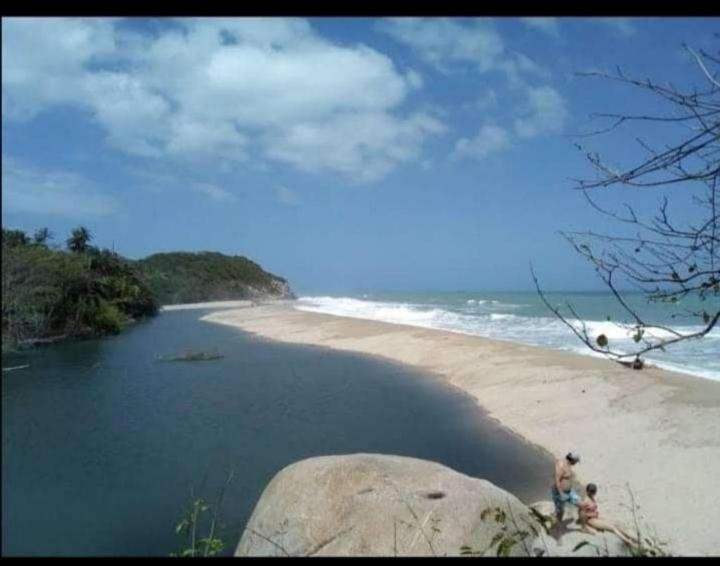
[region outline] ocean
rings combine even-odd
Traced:
[[[591,351],[545,306],[536,292],[463,292],[399,292],[350,294],[342,296],[301,296],[294,306],[299,310],[429,328],[439,329],[588,355],[602,356]],[[584,321],[592,338],[604,333],[613,348],[625,352],[635,347],[629,316],[611,293],[591,292],[552,292],[545,295],[553,305],[562,305],[569,302]],[[671,345],[664,351],[656,350],[644,356],[646,361],[662,368],[720,381],[720,327],[716,327],[703,338],[688,340]],[[670,327],[684,334],[690,334],[702,328],[701,319],[688,315],[693,312],[715,312],[720,306],[720,298],[714,297],[701,301],[697,296],[672,303],[648,302],[640,293],[629,293],[626,301],[649,322]],[[662,331],[656,331],[656,337],[662,337]]]

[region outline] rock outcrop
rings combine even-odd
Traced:
[[[558,534],[551,536],[544,532],[533,541],[532,553],[536,555],[541,552],[543,556],[624,556],[629,554],[629,550],[623,542],[614,534],[605,532],[584,533],[576,522],[577,514],[573,507],[568,506],[563,521],[564,525]],[[554,521],[554,504],[550,501],[540,501],[530,505],[530,508],[541,523],[550,528]]]
[[[516,497],[485,480],[470,477],[437,463],[406,457],[368,454],[310,458],[296,463],[280,471],[266,487],[248,523],[235,552],[236,556],[293,556],[324,555],[347,556],[437,556],[475,554],[495,555],[502,544],[508,555],[571,554],[576,541],[552,544],[535,514]]]

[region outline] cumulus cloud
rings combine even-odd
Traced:
[[[54,104],[83,104],[83,82],[87,67],[97,59],[112,54],[116,48],[113,33],[113,24],[111,20],[38,18],[2,18],[2,71],[3,117],[25,120],[33,117],[40,111]]]
[[[521,138],[532,138],[539,135],[559,133],[563,128],[568,116],[568,112],[565,99],[553,87],[547,86],[529,88],[527,92],[527,99],[526,110],[523,116],[515,119],[514,126],[515,133]]]
[[[457,141],[451,157],[456,158],[464,157],[469,158],[482,159],[493,153],[507,150],[520,141],[548,135],[556,134],[562,131],[569,116],[566,101],[558,91],[548,85],[538,87],[527,87],[524,91],[525,102],[520,107],[520,116],[514,119],[512,131],[496,125],[483,125],[476,136],[472,138],[462,138]]]
[[[481,72],[497,71],[505,73],[513,83],[520,82],[522,73],[545,74],[544,70],[525,55],[509,50],[490,20],[484,18],[462,19],[434,18],[389,18],[379,23],[378,28],[399,42],[409,46],[425,62],[441,72],[449,72],[458,68],[469,67]]]
[[[282,137],[266,140],[269,156],[277,160],[289,163],[302,170],[311,172],[326,169],[352,177],[362,182],[374,181],[384,176],[397,164],[417,159],[420,154],[419,140],[430,134],[440,134],[446,129],[437,119],[421,113],[405,118],[397,118],[385,113],[344,114],[322,122],[309,122],[296,124],[282,132]]]
[[[429,64],[441,70],[447,70],[447,65],[454,63],[472,63],[481,70],[485,71],[496,67],[498,61],[504,50],[502,39],[492,27],[480,20],[476,20],[470,25],[463,25],[454,20],[443,18],[390,18],[380,23],[379,28],[398,41],[411,47]]]
[[[417,158],[427,137],[445,131],[437,118],[426,114],[401,111],[409,93],[422,87],[422,77],[414,71],[400,72],[387,56],[364,45],[342,46],[318,36],[306,21],[292,18],[178,19],[163,22],[160,30],[153,34],[130,31],[113,20],[33,19],[3,18],[3,115],[14,120],[28,119],[47,108],[64,103],[87,110],[106,131],[108,143],[121,151],[146,158],[217,159],[240,164],[251,158],[280,161],[306,171],[332,171],[360,181],[377,180],[402,162]]]
[[[477,135],[473,138],[462,138],[456,143],[454,154],[455,157],[469,157],[480,159],[487,157],[490,153],[497,152],[510,148],[512,144],[510,133],[501,127],[494,125],[484,125],[480,129]]]
[[[92,182],[78,174],[62,171],[47,171],[21,166],[13,159],[2,157],[2,206],[5,211],[35,214],[53,215],[77,219],[106,216],[115,212],[119,206],[116,200],[104,193]]]

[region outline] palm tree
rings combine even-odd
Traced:
[[[82,253],[87,251],[89,247],[89,243],[92,239],[92,235],[88,229],[83,226],[80,226],[73,230],[70,237],[66,241],[68,249],[77,253]]]
[[[46,245],[48,240],[52,239],[53,235],[46,226],[35,231],[33,238],[34,243],[38,245]]]

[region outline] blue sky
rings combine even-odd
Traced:
[[[133,258],[171,250],[213,250],[247,256],[286,278],[300,294],[397,290],[522,290],[532,288],[528,267],[531,260],[548,289],[598,289],[593,272],[559,235],[558,230],[613,228],[573,190],[572,177],[592,177],[592,171],[574,144],[580,141],[621,167],[643,158],[634,134],[661,135],[648,126],[632,126],[597,138],[573,137],[607,125],[592,113],[658,110],[654,99],[612,82],[576,75],[580,72],[610,72],[619,64],[627,74],[686,85],[699,83],[698,70],[681,44],[713,50],[719,18],[370,18],[29,19],[2,18],[2,225],[29,231],[47,225],[61,242],[72,228],[82,223],[96,235],[96,243]],[[656,191],[631,194],[614,191],[603,197],[611,207],[629,201],[650,212],[662,196]],[[669,195],[679,220],[693,218],[687,195]]]

